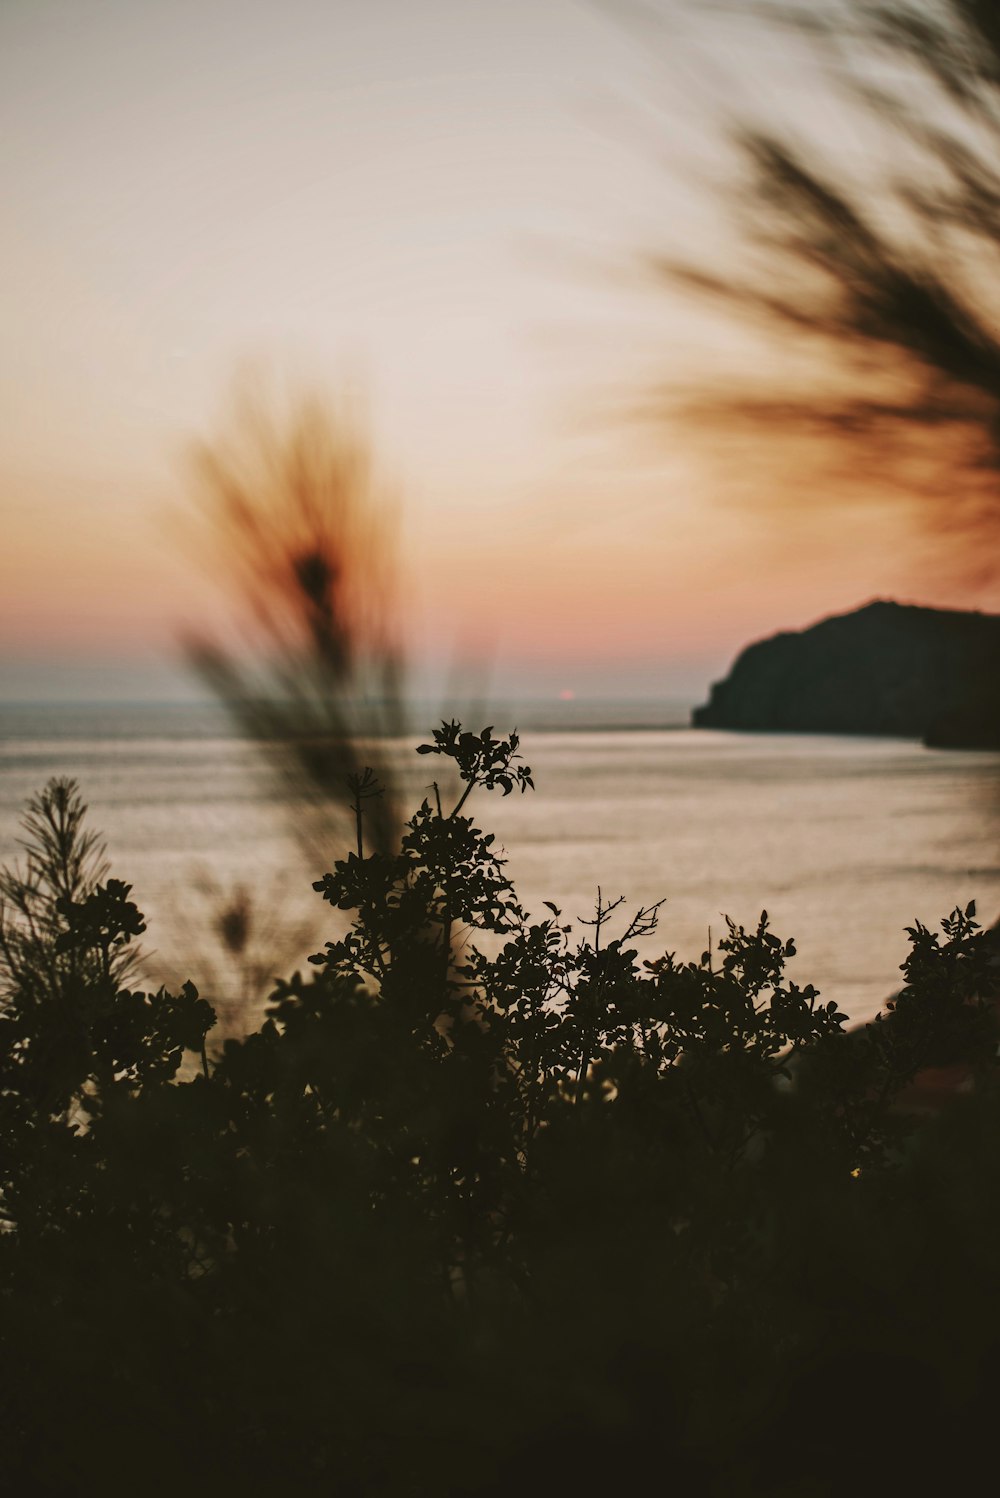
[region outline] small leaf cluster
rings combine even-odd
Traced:
[[[501,787],[504,795],[509,795],[516,785],[523,792],[534,785],[529,766],[513,764],[518,758],[519,735],[513,731],[507,739],[494,739],[492,726],[485,727],[478,735],[462,730],[460,722],[453,720],[432,731],[432,743],[419,746],[417,753],[441,755],[454,760],[461,779],[467,783],[466,796],[476,784],[488,790]]]

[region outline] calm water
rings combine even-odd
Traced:
[[[816,985],[857,1020],[871,1016],[896,985],[906,943],[901,930],[916,917],[930,923],[974,897],[985,923],[1000,917],[1000,819],[997,815],[1000,755],[931,752],[911,743],[802,736],[761,736],[665,728],[556,731],[522,731],[524,755],[535,771],[536,793],[507,800],[481,793],[469,806],[504,845],[523,904],[543,916],[542,900],[553,899],[569,918],[590,915],[598,884],[607,898],[625,894],[629,906],[665,898],[659,935],[646,948],[695,957],[721,932],[724,912],[749,925],[765,906],[779,935],[796,937],[799,953],[791,976]],[[0,860],[15,857],[18,818],[24,799],[55,773],[79,778],[95,824],[107,834],[114,873],[130,881],[150,923],[146,945],[157,977],[191,976],[217,994],[234,986],[213,925],[220,904],[240,885],[273,920],[255,928],[247,959],[264,973],[290,970],[331,933],[330,913],[308,886],[321,870],[306,867],[254,747],[227,732],[217,715],[200,709],[0,709]],[[408,743],[396,747],[409,800],[420,800],[433,771]]]

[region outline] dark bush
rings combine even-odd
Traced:
[[[1000,1335],[1000,1104],[994,1084],[996,974],[972,907],[945,920],[941,937],[915,923],[902,991],[873,1025],[851,1033],[836,1006],[785,977],[793,946],[772,934],[766,914],[749,930],[731,923],[715,954],[639,962],[634,940],[655,930],[655,907],[611,935],[617,904],[599,901],[590,933],[578,943],[556,909],[535,923],[522,911],[493,842],[464,811],[473,790],[529,788],[517,741],[444,724],[419,752],[452,761],[464,788],[449,811],[437,787],[410,820],[397,854],[365,853],[365,806],[378,787],[356,776],[357,846],[315,886],[353,924],[275,992],[260,1032],[210,1053],[211,1009],[189,984],[179,994],[134,992],[119,980],[141,920],[126,885],[92,874],[66,889],[36,833],[60,798],[77,808],[69,844],[85,837],[74,788],[51,786],[32,806],[32,897],[7,873],[1,1022],[0,1449],[11,1492],[426,1495],[633,1491],[641,1483],[706,1494],[836,1494],[879,1490],[985,1451]],[[962,1065],[975,1088],[930,1122],[899,1106],[923,1070]],[[479,930],[504,939],[493,958],[457,939]]]

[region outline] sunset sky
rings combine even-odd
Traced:
[[[0,698],[135,697],[183,692],[175,642],[181,628],[222,616],[217,588],[183,543],[190,442],[216,429],[237,372],[249,366],[276,381],[363,391],[381,469],[398,496],[411,654],[433,666],[480,659],[499,688],[529,692],[697,697],[747,639],[881,596],[995,607],[997,598],[937,572],[877,495],[846,523],[802,508],[779,521],[718,492],[716,471],[678,425],[644,426],[625,417],[653,375],[678,381],[704,350],[695,313],[639,278],[637,255],[670,242],[692,254],[715,223],[690,169],[707,149],[692,90],[601,7],[560,0],[147,0],[7,0],[0,11],[3,301],[0,598]],[[770,81],[781,88],[782,60],[770,58]]]

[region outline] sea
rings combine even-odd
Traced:
[[[605,940],[621,933],[634,910],[661,901],[657,931],[638,944],[643,959],[668,951],[693,960],[724,936],[726,917],[750,928],[766,908],[772,930],[797,944],[788,976],[814,985],[855,1021],[870,1019],[899,987],[908,925],[930,924],[973,900],[984,926],[1000,919],[1000,754],[932,750],[901,740],[692,730],[686,704],[576,702],[497,705],[483,718],[504,733],[517,724],[536,787],[522,796],[478,791],[468,804],[480,827],[495,833],[523,905],[540,920],[554,903],[582,938],[593,939],[594,901],[624,899],[605,927]],[[255,1022],[276,977],[289,975],[342,929],[311,886],[352,844],[348,823],[331,834],[326,852],[304,846],[302,802],[290,800],[262,746],[246,738],[212,705],[146,704],[0,706],[0,864],[23,860],[19,826],[26,800],[55,775],[78,780],[92,826],[106,837],[111,874],[129,882],[148,922],[143,942],[147,983],[195,981],[233,1028]],[[387,746],[400,798],[412,808],[425,796],[441,762],[413,752],[442,713],[429,710],[426,727]]]

